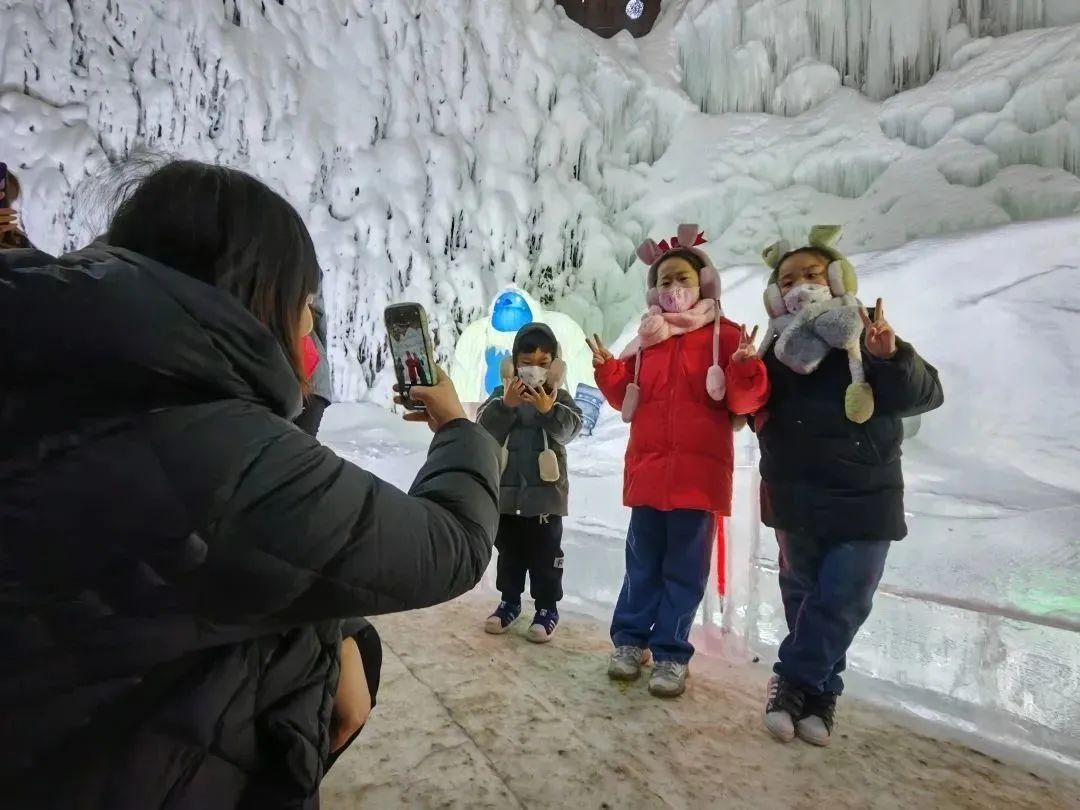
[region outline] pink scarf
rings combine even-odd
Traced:
[[[703,299],[686,312],[678,313],[663,312],[659,307],[653,305],[642,319],[637,336],[623,351],[619,357],[623,359],[634,356],[638,351],[660,344],[672,337],[689,333],[713,323],[718,315],[715,299]]]

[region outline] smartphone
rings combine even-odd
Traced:
[[[0,208],[6,208],[10,207],[7,197],[7,164],[0,161]]]
[[[384,314],[393,366],[407,410],[424,410],[424,405],[409,398],[409,391],[414,386],[430,386],[436,383],[436,366],[427,315],[423,307],[416,303],[399,303],[387,307]]]

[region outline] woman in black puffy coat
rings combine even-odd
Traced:
[[[435,434],[427,460],[407,494],[342,460],[290,423],[300,411],[303,370],[301,341],[319,273],[311,238],[297,212],[260,182],[234,170],[178,161],[151,174],[126,197],[101,245],[55,259],[27,251],[0,251],[0,721],[0,803],[6,808],[200,808],[314,808],[327,766],[345,620],[437,604],[473,588],[487,566],[498,518],[499,449],[485,431],[467,422],[450,381],[419,391]]]

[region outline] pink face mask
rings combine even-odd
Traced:
[[[678,313],[685,312],[692,308],[700,299],[701,292],[699,287],[672,287],[659,293],[659,305],[667,313]]]

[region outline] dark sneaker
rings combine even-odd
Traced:
[[[536,613],[529,628],[527,636],[528,640],[537,643],[548,643],[554,634],[559,622],[559,615],[557,609],[540,609]]]
[[[773,737],[785,743],[793,741],[796,735],[795,722],[804,716],[804,705],[805,697],[802,690],[789,683],[777,675],[773,675],[768,684],[767,703],[765,710],[765,726]]]
[[[487,619],[485,623],[485,632],[492,634],[503,634],[507,632],[511,626],[521,615],[521,605],[503,601]]]
[[[816,746],[826,747],[830,744],[834,723],[837,700],[837,695],[826,693],[819,695],[806,695],[803,716],[796,725],[797,736],[804,741]]]

